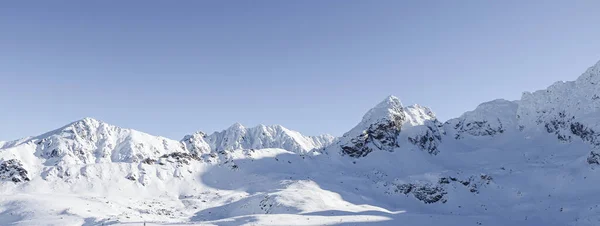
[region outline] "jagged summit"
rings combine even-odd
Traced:
[[[238,130],[238,131],[240,130],[244,130],[245,128],[241,123],[237,122],[233,124],[225,130],[231,131]]]
[[[103,121],[90,117],[85,117],[67,124],[60,129],[62,129],[68,127],[81,126],[94,127],[98,127],[102,125],[106,125],[118,127],[114,125],[111,125]]]
[[[375,106],[375,108],[400,108],[402,107],[402,103],[400,99],[397,97],[393,95],[390,95],[385,98],[385,99]]]
[[[37,140],[41,140],[52,136],[61,134],[66,133],[70,133],[75,130],[81,130],[87,128],[88,130],[92,130],[101,126],[101,125],[112,126],[105,123],[99,120],[89,117],[84,118],[71,122],[59,128],[36,136],[32,136],[19,139],[11,141],[4,141],[0,142],[0,148],[4,149],[13,147],[24,143],[31,142]]]
[[[362,121],[368,124],[380,120],[387,118],[393,117],[395,115],[400,115],[402,111],[403,107],[402,103],[396,96],[390,95],[381,102],[367,112],[363,117]]]
[[[95,119],[87,117],[68,124],[56,130],[34,137],[28,139],[10,146],[5,145],[3,148],[9,148],[24,144],[35,145],[35,155],[45,159],[47,165],[82,164],[117,162],[138,162],[146,158],[156,158],[165,154],[173,152],[180,152],[184,151],[180,142],[161,137],[151,135],[131,129],[127,129],[105,123]]]
[[[418,105],[403,106],[398,98],[390,96],[366,112],[354,128],[335,140],[330,136],[305,136],[279,125],[260,125],[249,128],[237,123],[224,130],[208,135],[200,131],[186,136],[180,141],[175,141],[111,125],[92,118],[84,118],[42,135],[9,142],[0,142],[0,207],[0,225],[70,225],[148,222],[172,224],[240,224],[240,219],[252,218],[251,224],[284,224],[288,222],[310,225],[359,223],[429,225],[439,222],[454,225],[595,225],[600,221],[598,168],[600,164],[600,66],[598,62],[575,81],[556,83],[544,90],[524,94],[519,101],[495,100],[483,103],[458,117],[441,125],[431,109]],[[306,212],[318,215],[308,218]]]
[[[213,133],[202,138],[209,146],[214,151],[229,151],[241,149],[279,148],[298,153],[304,153],[314,149],[325,147],[333,141],[334,137],[330,135],[312,136],[305,136],[296,131],[290,130],[280,125],[273,125],[267,126],[262,124],[255,127],[247,128],[237,122],[227,129],[222,131]],[[198,135],[195,139],[200,139]]]
[[[103,121],[90,117],[85,117],[83,118],[77,121],[79,121],[89,123],[99,123]]]
[[[442,131],[439,130],[440,124],[437,120],[434,113],[428,108],[417,105],[403,107],[401,102],[396,96],[389,96],[367,112],[363,117],[361,122],[348,132],[341,137],[336,144],[328,148],[334,150],[339,148],[342,154],[352,157],[363,157],[376,150],[392,151],[400,146],[404,143],[411,143],[418,146],[432,154],[437,154],[437,144],[441,138]],[[405,136],[400,136],[403,131]]]
[[[113,126],[101,121],[94,118],[88,117],[86,117],[69,123],[55,130],[33,137],[32,138],[32,139],[36,139],[43,138],[49,136],[53,134],[60,133],[66,131],[71,131],[68,129],[79,128],[87,128],[92,129],[97,128],[103,125],[109,126]]]

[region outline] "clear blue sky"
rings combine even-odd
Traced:
[[[42,133],[87,116],[114,124],[176,139],[198,130],[209,132],[223,129],[236,122],[249,126],[260,124],[280,124],[309,135],[325,133],[340,135],[355,125],[366,111],[390,94],[398,96],[405,105],[417,103],[432,108],[442,120],[458,116],[482,102],[498,98],[519,99],[522,92],[544,88],[557,80],[572,80],[600,59],[599,1],[483,1],[469,0],[447,1],[365,1],[339,0],[269,1],[45,1],[3,1],[0,11],[0,140],[9,140]]]

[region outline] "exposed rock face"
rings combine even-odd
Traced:
[[[472,176],[466,179],[461,179],[454,177],[451,176],[445,177],[440,178],[438,182],[439,185],[447,184],[458,183],[462,185],[470,191],[468,192],[475,193],[479,194],[479,188],[490,184],[493,180],[493,179],[490,175],[484,174],[479,175],[479,177],[473,176]]]
[[[407,107],[403,107],[399,99],[391,95],[375,107],[367,112],[360,123],[341,137],[334,147],[339,147],[342,154],[357,158],[366,156],[370,153],[376,150],[382,150],[391,152],[405,144],[411,144],[416,146],[422,150],[434,155],[439,152],[438,147],[444,133],[441,124],[430,109],[417,105]]]
[[[392,151],[399,146],[399,136],[402,129],[402,125],[406,120],[406,115],[400,100],[395,97],[391,96],[367,112],[360,123],[354,128],[345,134],[343,136],[338,143],[341,150],[342,154],[357,158],[366,156],[374,150],[379,150]]]
[[[581,138],[582,140],[587,142],[596,146],[600,146],[600,133],[598,133],[592,129],[578,122],[572,122],[570,125],[570,129],[571,133]]]
[[[474,110],[465,113],[458,118],[449,120],[445,123],[446,131],[451,131],[455,139],[461,139],[467,137],[492,137],[502,134],[508,130],[512,131],[517,129],[517,121],[516,114],[518,107],[518,103],[514,101],[510,101],[500,99],[488,102],[487,102],[480,105]]]
[[[414,134],[408,137],[408,141],[422,150],[428,152],[429,154],[436,155],[440,152],[439,148],[438,148],[442,141],[442,138],[445,133],[442,128],[443,125],[436,119],[427,121],[422,125],[413,127],[411,132]]]
[[[407,195],[412,194],[417,199],[427,204],[438,203],[445,203],[448,201],[446,197],[449,189],[447,186],[451,184],[456,184],[460,187],[465,187],[470,193],[479,194],[481,188],[493,182],[493,178],[485,173],[478,176],[471,176],[466,179],[460,179],[452,176],[442,177],[436,183],[426,182],[402,183],[394,183],[393,190],[394,193],[399,193]]]
[[[543,125],[546,132],[555,134],[558,140],[565,142],[571,142],[574,136],[579,138],[585,142],[589,143],[595,146],[600,146],[600,134],[582,122],[576,121],[576,117],[571,115],[565,111],[561,111],[554,117],[547,121],[542,120],[538,121],[539,125]]]
[[[160,157],[165,159],[172,160],[179,164],[183,164],[188,165],[193,161],[200,161],[201,159],[200,157],[194,154],[190,154],[185,152],[174,152],[172,153],[163,155],[163,156]]]
[[[30,179],[28,175],[28,171],[25,169],[20,161],[15,159],[12,159],[4,161],[0,161],[0,180],[9,180],[16,183],[30,181]]]
[[[587,159],[588,164],[593,165],[600,165],[600,153],[597,151],[591,151]]]
[[[409,183],[405,184],[396,185],[395,192],[400,193],[407,195],[411,194],[417,199],[425,203],[426,204],[430,204],[439,202],[444,203],[448,201],[444,197],[447,193],[442,186],[425,183],[427,184],[418,184]]]

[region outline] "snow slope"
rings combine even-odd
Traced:
[[[198,132],[176,141],[110,125],[96,120],[87,118],[42,135],[9,142],[0,142],[0,225],[140,225],[145,221],[150,225],[490,225],[600,225],[600,197],[596,194],[600,187],[600,157],[598,133],[600,62],[589,69],[575,81],[557,83],[544,90],[525,94],[519,101],[493,100],[444,123],[438,121],[430,109],[419,105],[403,106],[398,98],[390,96],[370,110],[355,127],[337,139],[329,136],[308,137],[280,126],[258,126],[250,129],[237,124],[225,130],[208,135]]]

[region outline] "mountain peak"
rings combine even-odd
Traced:
[[[146,158],[151,158],[155,159],[164,154],[175,152],[180,152],[183,150],[179,141],[171,140],[130,129],[123,128],[105,123],[93,118],[87,117],[66,125],[58,129],[27,140],[37,146],[35,154],[47,160],[46,164],[52,165],[59,164],[83,164],[117,162],[138,162]]]
[[[245,130],[245,128],[241,123],[237,122],[233,124],[226,130],[234,130],[236,131]]]
[[[94,118],[88,117],[86,117],[79,120],[73,122],[65,126],[65,127],[69,127],[69,126],[81,124],[86,125],[98,125],[103,123],[105,123],[101,121]]]
[[[90,117],[85,117],[80,120],[79,121],[95,122],[100,122],[100,120]]]
[[[389,95],[382,101],[373,108],[382,108],[386,109],[395,108],[402,108],[402,104],[400,100],[400,99],[395,96],[391,95]]]
[[[265,125],[261,124],[257,126],[246,128],[237,122],[228,129],[205,136],[205,140],[212,150],[219,151],[231,151],[239,149],[252,149],[275,148],[279,148],[298,153],[304,153],[316,148],[321,148],[331,143],[334,139],[329,136],[305,136],[296,131],[290,130],[280,125]]]
[[[390,95],[381,102],[367,112],[363,117],[363,123],[367,124],[371,124],[377,121],[384,119],[389,119],[396,115],[400,115],[403,111],[403,107],[401,101],[397,97]]]
[[[363,157],[375,150],[379,150],[392,151],[400,146],[404,142],[409,142],[414,144],[434,155],[438,153],[437,144],[441,138],[442,131],[439,130],[439,123],[430,109],[419,105],[415,105],[404,107],[399,99],[394,96],[388,96],[381,102],[367,112],[363,117],[362,121],[352,129],[343,135],[338,141],[342,153],[354,157]],[[402,141],[398,139],[401,131],[406,131],[407,140]]]

